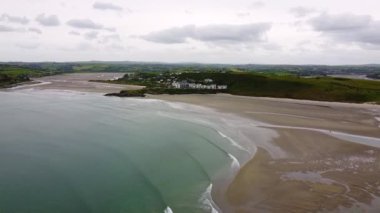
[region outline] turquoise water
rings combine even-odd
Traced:
[[[213,128],[194,122],[194,114],[161,101],[137,99],[125,99],[105,97],[99,94],[86,94],[74,92],[34,91],[19,91],[17,92],[0,92],[0,212],[130,212],[212,212],[211,200],[205,191],[217,177],[231,170],[232,159],[229,153],[235,154],[243,151],[231,145],[227,138],[223,137]]]

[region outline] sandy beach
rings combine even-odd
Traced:
[[[194,104],[212,108],[225,113],[230,113],[270,124],[265,127],[277,131],[279,135],[272,143],[288,153],[286,157],[271,156],[264,147],[259,147],[253,159],[244,165],[229,186],[226,194],[216,200],[225,212],[347,212],[348,210],[356,212],[377,212],[380,208],[380,148],[380,130],[379,126],[380,106],[368,104],[353,104],[265,98],[242,97],[223,94],[216,95],[164,95],[150,97],[162,100]],[[356,139],[338,137],[334,132],[345,133],[355,135]],[[372,145],[366,145],[366,139],[372,142]]]

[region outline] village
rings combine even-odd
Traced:
[[[176,89],[180,89],[187,90],[185,89],[207,90],[227,90],[229,86],[222,84],[217,84],[213,79],[209,78],[195,80],[191,78],[184,78],[186,79],[180,78],[182,73],[128,73],[122,78],[125,80],[134,82],[133,81],[141,83],[141,84],[153,87],[169,88]]]
[[[179,89],[200,89],[219,90],[225,90],[228,88],[227,85],[221,85],[213,84],[213,80],[211,79],[204,79],[203,84],[201,83],[190,83],[184,80],[184,81],[177,82],[177,81],[172,82],[171,86],[174,88]]]

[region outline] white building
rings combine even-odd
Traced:
[[[211,79],[204,79],[204,83],[212,83],[214,81]]]
[[[201,89],[218,90],[223,90],[227,89],[227,85],[220,85],[212,84],[208,85],[197,83],[189,83],[186,81],[179,82],[175,81],[171,84],[173,88],[180,89]]]

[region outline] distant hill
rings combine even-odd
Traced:
[[[324,76],[337,74],[352,75],[361,75],[374,76],[380,73],[380,65],[376,64],[364,65],[344,65],[338,66],[316,65],[272,65],[250,64],[235,65],[231,64],[212,64],[190,63],[170,63],[148,62],[118,61],[86,61],[82,62],[38,62],[34,63],[28,62],[16,62],[0,63],[0,70],[2,86],[25,81],[31,77],[78,72],[150,72],[202,72],[250,72],[263,73],[290,74],[300,76]]]

